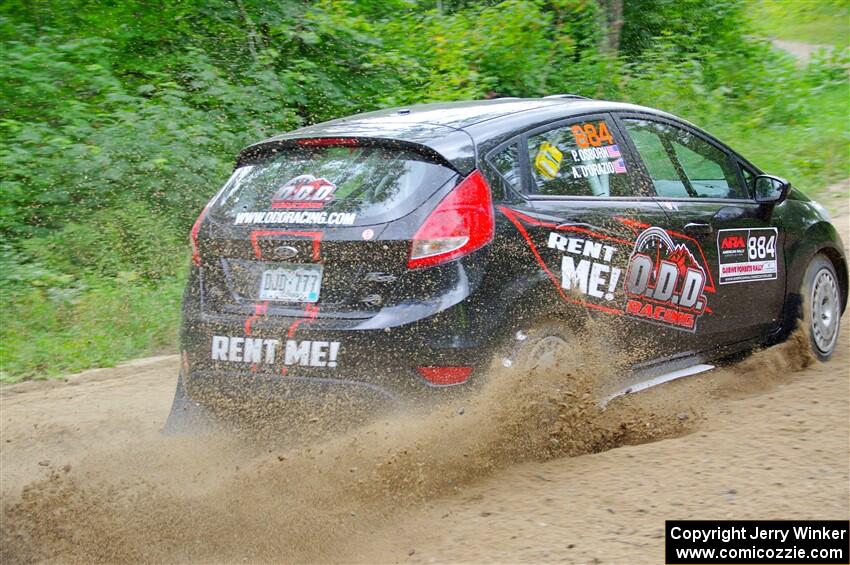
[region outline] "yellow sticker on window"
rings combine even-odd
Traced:
[[[563,156],[562,152],[555,146],[547,142],[542,142],[534,159],[534,164],[537,171],[545,178],[550,180],[555,178],[559,172]]]

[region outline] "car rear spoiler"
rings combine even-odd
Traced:
[[[382,127],[358,127],[347,124],[347,128],[322,128],[315,126],[265,140],[247,147],[239,155],[236,167],[255,162],[282,148],[315,145],[350,145],[391,147],[413,151],[427,157],[434,162],[444,165],[463,175],[469,174],[476,166],[476,149],[470,135],[463,130],[441,126],[428,125],[427,131],[419,130],[409,127],[392,127],[396,124],[382,124]]]

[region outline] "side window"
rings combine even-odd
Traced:
[[[598,118],[575,122],[528,137],[528,152],[531,174],[531,193],[542,195],[581,196],[629,196],[633,194],[629,184],[626,165],[620,150],[619,140],[614,138],[612,126],[606,120]]]
[[[516,190],[520,190],[520,179],[519,146],[514,143],[489,156],[489,161],[501,175],[506,182]]]
[[[754,172],[753,172],[742,164],[740,166],[743,178],[749,195],[754,195],[754,181],[756,176]]]
[[[686,198],[690,196],[681,178],[663,145],[660,136],[650,128],[633,127],[633,120],[624,120],[628,132],[649,173],[657,194],[661,196],[676,198]]]
[[[635,119],[623,119],[624,124],[648,170],[658,195],[673,198],[706,198],[739,199],[748,198],[746,188],[741,186],[735,165],[724,151],[683,129],[664,123]]]

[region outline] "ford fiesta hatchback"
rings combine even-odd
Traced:
[[[192,263],[183,306],[182,368],[171,422],[207,398],[262,395],[324,399],[340,392],[365,401],[435,397],[482,380],[495,356],[509,366],[512,356],[540,350],[547,341],[579,343],[590,319],[602,322],[618,337],[609,347],[627,349],[635,364],[628,390],[711,368],[710,361],[785,338],[803,315],[815,355],[824,361],[832,355],[847,299],[848,278],[843,245],[822,208],[783,180],[767,174],[709,134],[667,113],[644,107],[562,95],[536,99],[506,99],[426,105],[368,113],[307,127],[257,143],[241,151],[232,176],[199,216],[191,232]]]

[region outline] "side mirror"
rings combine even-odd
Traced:
[[[785,200],[788,195],[790,188],[790,183],[784,179],[769,175],[759,175],[754,179],[755,199],[759,204],[778,204]]]

